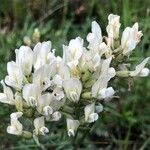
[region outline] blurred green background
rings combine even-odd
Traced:
[[[40,39],[41,41],[50,40],[52,41],[52,46],[56,51],[57,55],[62,55],[62,44],[67,44],[70,39],[79,36],[85,39],[88,32],[90,32],[90,26],[92,21],[95,20],[99,23],[102,29],[103,35],[106,35],[107,17],[110,13],[121,15],[121,32],[127,26],[131,26],[135,22],[139,22],[140,30],[142,30],[144,35],[141,42],[137,47],[130,59],[134,64],[138,64],[145,57],[150,56],[150,0],[0,0],[0,79],[3,79],[7,73],[6,68],[7,62],[11,60],[15,60],[15,48],[19,48],[24,42],[24,37],[27,36],[31,39],[33,38],[34,29],[38,28],[41,34]],[[107,104],[106,109],[101,115],[99,119],[93,127],[89,134],[84,139],[80,144],[80,149],[101,149],[112,150],[110,149],[129,150],[131,149],[136,150],[138,149],[143,150],[150,149],[150,77],[145,78],[134,79],[126,79],[114,80],[115,84],[113,88],[118,89],[117,93],[121,97]],[[20,149],[26,150],[35,149],[39,149],[33,140],[28,141],[24,139],[6,133],[6,128],[10,121],[9,116],[13,109],[9,105],[0,104],[0,150],[4,150],[9,149],[13,150]],[[47,141],[44,146],[48,149],[72,149],[72,146],[69,140],[65,142],[60,139],[51,140],[47,136]],[[35,45],[34,41],[31,45]]]

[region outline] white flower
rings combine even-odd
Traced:
[[[134,77],[135,76],[139,76],[144,77],[148,76],[149,73],[149,69],[148,68],[144,68],[148,61],[149,61],[150,57],[145,58],[139,65],[137,65],[134,71],[130,71],[130,76]]]
[[[14,99],[14,95],[10,87],[6,86],[3,80],[2,79],[1,83],[3,86],[3,92],[5,93],[0,93],[0,102],[5,103],[12,105],[16,104],[15,103]]]
[[[81,58],[83,51],[84,47],[83,49],[83,39],[82,39],[79,37],[75,38],[77,39],[73,39],[69,42],[69,46],[67,46],[63,45],[63,58],[64,62],[66,62],[69,67],[72,68],[76,67],[78,64],[79,63],[79,59]]]
[[[70,137],[71,136],[75,136],[75,134],[80,124],[81,123],[77,120],[67,118],[67,124],[68,136]]]
[[[91,122],[95,122],[98,118],[98,114],[96,113],[95,112],[95,103],[93,103],[88,105],[84,108],[85,120],[85,121],[91,123]]]
[[[92,87],[92,96],[97,98],[98,96],[99,98],[99,94],[100,90],[107,88],[108,83],[110,79],[114,77],[116,74],[115,69],[113,67],[109,67],[109,66],[111,62],[112,58],[107,58],[109,59],[105,59],[102,64],[101,69],[100,75],[98,79],[94,84]]]
[[[36,84],[26,84],[23,88],[23,92],[22,90],[23,97],[29,106],[34,107],[38,106],[37,105],[37,102],[40,97],[41,93],[41,91],[40,87]]]
[[[113,88],[111,87],[107,87],[109,88],[104,88],[99,91],[98,95],[98,99],[103,99],[108,100],[112,98],[115,92]]]
[[[15,50],[16,54],[16,62],[17,64],[21,69],[24,75],[28,76],[29,75],[30,75],[32,69],[33,61],[33,52],[30,47],[26,46],[21,46],[19,50],[17,49]]]
[[[52,97],[50,93],[45,93],[47,94],[44,94],[40,96],[38,95],[39,98],[37,98],[37,103],[36,101],[37,105],[37,109],[39,113],[47,115],[48,114],[52,114],[49,112],[53,111],[52,109],[51,111],[52,107],[50,109],[50,106],[49,106],[52,99]]]
[[[69,79],[64,81],[63,84],[64,89],[67,97],[68,99],[74,102],[78,102],[80,98],[80,96],[82,89],[82,85],[79,79],[75,78],[71,78]]]
[[[34,133],[37,135],[44,135],[48,133],[49,131],[47,127],[45,127],[45,124],[44,117],[39,117],[35,119],[34,120],[34,126],[35,128]]]
[[[109,20],[108,25],[106,28],[107,33],[109,38],[114,39],[118,39],[119,38],[119,34],[120,24],[121,26],[120,21],[120,16],[112,14],[111,13],[108,17],[108,22]]]
[[[18,66],[15,62],[12,61],[7,63],[7,68],[8,76],[5,77],[5,83],[10,86],[16,89],[16,90],[20,90],[22,88],[23,76],[22,72]]]
[[[134,28],[134,32],[136,44],[138,44],[140,42],[141,38],[143,35],[142,31],[138,31],[139,27],[138,23],[136,22],[133,26],[132,28]]]
[[[121,47],[123,50],[123,55],[129,55],[136,46],[140,40],[140,39],[142,36],[143,35],[141,31],[138,31],[138,24],[136,23],[131,27],[133,28],[129,27],[125,28],[125,29],[122,34],[121,43]]]
[[[48,42],[37,43],[33,50],[34,52],[34,67],[36,70],[42,66],[50,62],[49,61],[48,55],[52,54],[51,53],[50,49],[51,51],[51,43],[50,41],[46,41]]]
[[[20,122],[19,120],[18,122],[18,118],[19,118],[24,114],[21,112],[16,112],[14,113],[13,113],[10,115],[11,119],[11,125],[7,127],[7,132],[10,134],[18,135],[22,135],[23,126],[22,125]]]
[[[99,52],[99,47],[102,42],[102,36],[101,29],[99,25],[96,21],[93,21],[92,24],[92,30],[91,28],[92,32],[93,33],[89,33],[87,36],[87,40],[89,43],[88,48],[93,51],[98,52]]]

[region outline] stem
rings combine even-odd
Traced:
[[[125,147],[124,145],[124,150],[128,150],[129,140],[129,139],[131,132],[131,125],[130,123],[129,127],[126,138],[125,139],[125,143],[124,141]]]
[[[45,150],[47,149],[43,146],[45,145],[42,145],[39,141],[38,137],[35,135],[33,135],[33,138],[35,142],[37,145],[38,146],[43,150]]]
[[[77,137],[78,131],[75,137],[74,146],[74,150],[78,150],[77,149],[81,144],[82,142],[83,144],[84,140],[86,137],[91,131],[94,124],[90,127],[91,128],[86,129],[84,133],[82,135],[80,139],[78,141]],[[88,126],[89,128],[89,125]]]

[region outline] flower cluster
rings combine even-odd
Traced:
[[[116,15],[110,14],[108,17],[108,24],[106,28],[107,36],[102,36],[102,32],[99,24],[95,21],[92,22],[91,32],[87,36],[88,46],[84,48],[84,40],[80,37],[70,40],[69,45],[63,45],[63,57],[55,56],[55,50],[51,48],[51,42],[49,41],[36,44],[33,50],[27,46],[22,46],[18,49],[15,50],[16,54],[16,61],[7,62],[7,69],[8,75],[0,82],[3,86],[3,93],[0,93],[0,102],[9,104],[15,106],[17,111],[10,115],[11,122],[6,131],[11,134],[20,135],[25,137],[29,137],[48,134],[49,128],[44,124],[47,122],[62,120],[60,119],[65,117],[68,134],[68,136],[74,136],[77,130],[80,126],[94,122],[99,118],[99,113],[103,112],[103,105],[100,103],[103,101],[107,102],[113,98],[114,98],[115,90],[109,84],[110,80],[113,82],[112,78],[121,77],[133,77],[137,76],[144,77],[149,74],[149,69],[144,67],[150,58],[144,59],[135,69],[130,71],[130,68],[126,65],[126,61],[139,42],[142,36],[142,32],[138,30],[138,23],[136,23],[131,27],[127,27],[123,32],[121,38],[119,32],[121,24],[120,23],[120,17]],[[30,120],[32,127],[27,132],[20,119],[25,118]]]

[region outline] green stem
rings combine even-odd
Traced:
[[[42,150],[46,150],[47,149],[43,146],[45,145],[42,145],[39,141],[38,137],[35,135],[33,135],[34,140],[38,147],[39,146]]]
[[[131,127],[132,127],[130,123],[129,128],[125,139],[124,146],[125,144],[124,149],[124,150],[128,150],[129,140],[131,132]]]

